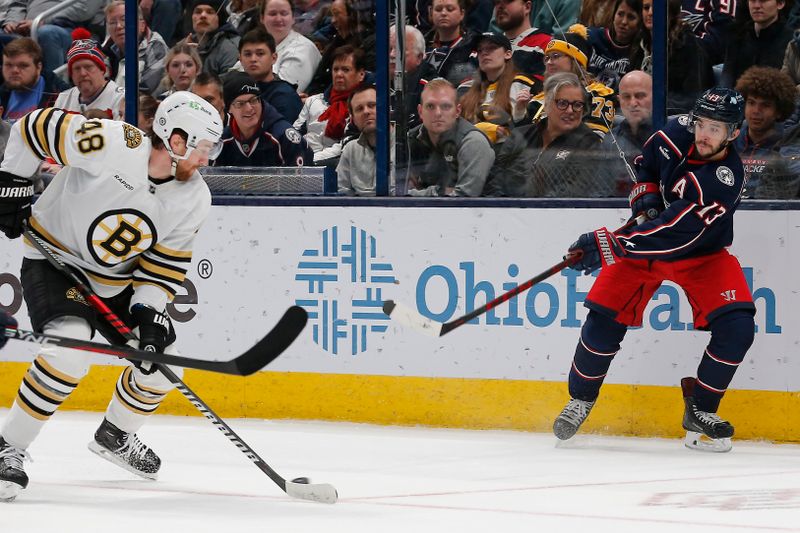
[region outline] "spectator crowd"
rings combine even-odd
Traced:
[[[57,107],[96,118],[125,119],[125,23],[136,24],[138,73],[138,127],[148,133],[157,102],[176,91],[192,91],[214,105],[226,125],[216,166],[276,167],[326,166],[336,170],[341,195],[375,195],[376,101],[374,74],[377,61],[403,74],[391,77],[392,194],[410,196],[598,197],[625,196],[629,192],[638,154],[653,132],[653,0],[406,0],[406,20],[391,25],[389,58],[375,57],[375,0],[139,0],[137,21],[126,21],[124,0],[77,0],[32,26],[35,18],[62,0],[0,0],[0,41],[2,65],[0,92],[0,144],[4,145],[11,124],[36,108]],[[714,85],[735,88],[745,97],[746,119],[735,144],[747,171],[747,198],[798,199],[800,190],[800,3],[789,0],[664,0],[668,18],[666,107],[668,116],[689,114],[698,95]],[[405,56],[401,66],[397,30],[402,30]],[[41,172],[57,172],[55,162],[44,162]]]

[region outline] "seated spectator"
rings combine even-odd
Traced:
[[[194,80],[190,88],[191,92],[201,97],[213,106],[219,113],[223,124],[227,125],[227,115],[225,111],[225,106],[223,92],[223,84],[219,77],[209,73],[201,72]]]
[[[778,152],[782,159],[783,166],[762,174],[758,188],[754,192],[757,199],[800,199],[800,193],[800,146],[800,124],[796,124],[786,133],[778,145]]]
[[[43,52],[43,70],[51,72],[64,64],[66,55],[73,43],[72,30],[80,26],[90,24],[96,13],[102,12],[103,0],[85,0],[62,8],[58,12],[57,16],[51,16],[46,24],[41,25],[37,31],[37,41]],[[6,35],[30,36],[33,20],[43,12],[59,4],[61,0],[5,0],[0,11],[0,26]]]
[[[184,34],[180,33],[180,29],[183,7],[181,0],[138,0],[138,5],[141,10],[147,24],[152,31],[159,34],[164,40],[168,47],[174,46],[176,40],[182,38]],[[179,33],[175,33],[177,29]]]
[[[139,90],[148,94],[153,94],[159,85],[165,69],[165,57],[168,51],[168,47],[162,37],[148,28],[145,22],[143,14],[139,7],[137,29],[139,42],[137,51],[138,59]],[[125,87],[125,0],[113,0],[105,9],[107,31],[108,39],[101,49],[108,58],[110,65],[109,78],[114,80],[120,87]]]
[[[293,124],[297,119],[303,104],[293,85],[277,77],[273,71],[273,65],[277,58],[275,40],[264,27],[260,25],[244,35],[239,44],[240,62],[245,72],[256,81],[262,92],[261,97],[280,112],[286,120]]]
[[[567,29],[578,21],[578,17],[581,7],[581,0],[532,0],[531,25],[553,36],[563,36]]]
[[[495,23],[504,33],[511,43],[513,54],[512,58],[517,72],[530,78],[534,78],[540,82],[543,81],[544,65],[543,59],[546,46],[552,37],[540,29],[532,26],[530,16],[532,5],[530,0],[498,0],[495,4]]]
[[[239,35],[243,35],[257,27],[260,22],[259,0],[233,0],[225,7],[228,11],[228,23],[231,24]]]
[[[606,27],[593,27],[588,29],[588,39],[592,52],[587,70],[599,78],[605,80],[619,79],[631,70],[630,59],[634,45],[638,45],[638,41],[641,24],[641,0],[616,0],[614,4],[612,24]],[[616,90],[618,83],[605,83]]]
[[[314,153],[314,162],[319,165],[340,155],[342,147],[340,141],[344,138],[348,115],[346,102],[350,95],[363,81],[365,76],[364,55],[362,51],[347,45],[338,49],[333,57],[333,83],[325,92],[308,97],[305,101],[299,116],[294,124],[294,128],[304,132],[305,138]]]
[[[270,34],[275,38],[276,46],[277,60],[273,66],[273,70],[278,77],[296,86],[297,92],[301,94],[305,93],[320,63],[322,57],[315,44],[301,33],[293,29],[294,21],[291,0],[264,0],[262,22]]]
[[[510,41],[503,35],[488,32],[483,34],[477,42],[479,69],[472,80],[459,86],[461,115],[474,124],[480,123],[479,110],[485,106],[492,106],[512,116],[514,123],[525,118],[527,106],[531,98],[531,89],[534,83],[531,79],[517,75],[514,66]]]
[[[613,135],[606,135],[603,139],[601,147],[611,154],[618,155],[622,151],[625,157],[625,163],[619,157],[614,157],[609,169],[616,181],[615,192],[617,196],[627,196],[630,191],[631,184],[634,179],[633,172],[634,159],[641,154],[644,144],[654,132],[652,121],[652,77],[643,71],[635,70],[626,74],[621,80],[619,86],[619,95],[620,109],[625,119],[612,128]]]
[[[456,87],[473,76],[477,69],[477,62],[474,58],[476,40],[480,34],[470,30],[462,31],[462,24],[465,14],[464,0],[433,0],[431,4],[431,21],[433,26],[430,34],[426,36],[428,44],[426,55],[426,60],[435,70],[438,76],[446,79]]]
[[[162,79],[155,93],[162,100],[174,92],[188,90],[196,76],[201,72],[202,64],[200,58],[197,53],[195,46],[183,43],[179,43],[169,50],[165,58],[165,71]]]
[[[573,73],[563,72],[547,77],[544,84],[544,101],[545,117],[535,124],[516,128],[500,149],[486,191],[486,195],[521,197],[604,197],[613,195],[613,185],[610,179],[598,179],[596,168],[582,159],[587,153],[597,148],[601,141],[583,121],[583,115],[590,111],[590,96],[584,89],[582,81]]]
[[[755,65],[781,68],[786,48],[793,36],[793,30],[781,17],[781,11],[785,6],[785,0],[766,0],[756,1],[752,0],[747,3],[752,21],[748,21],[742,28],[733,32],[726,51],[722,74],[722,84],[727,87],[733,87],[741,75],[751,66]]]
[[[202,70],[219,76],[229,70],[238,61],[238,49],[239,35],[233,27],[227,23],[227,13],[222,7],[222,0],[191,0],[192,32],[181,42],[190,45],[195,45],[202,64]]]
[[[320,29],[324,22],[331,0],[295,0],[294,19],[294,27],[295,31],[304,36],[310,36]]]
[[[481,195],[490,169],[496,156],[485,135],[466,120],[460,117],[460,109],[456,101],[456,90],[447,80],[438,78],[428,83],[422,93],[419,113],[423,123],[409,132],[410,160],[408,194],[412,196],[465,196],[476,197]]]
[[[545,80],[556,73],[570,72],[576,75],[585,84],[585,89],[590,95],[591,108],[584,118],[590,128],[602,139],[612,126],[615,115],[615,95],[613,90],[599,81],[592,75],[586,71],[592,51],[587,39],[587,29],[581,25],[573,25],[563,38],[554,38],[549,42],[545,51]],[[544,104],[546,93],[542,92],[533,97],[528,107],[528,115],[534,123],[543,117],[546,111]]]
[[[106,80],[106,58],[95,42],[87,39],[75,41],[67,56],[68,73],[70,78],[75,86],[59,94],[54,107],[85,114],[86,110],[97,110],[103,116],[110,119],[117,118],[119,113],[119,103],[124,97],[124,88],[120,87],[112,80]]]
[[[404,99],[406,127],[410,129],[419,125],[420,121],[417,109],[420,102],[420,95],[426,83],[437,75],[429,63],[424,62],[425,44],[423,35],[417,28],[407,25],[405,29],[405,59],[403,95]],[[389,43],[390,47],[389,60],[389,68],[390,78],[393,84],[396,58],[396,28],[393,24],[390,28]],[[392,94],[392,110],[396,113],[395,92],[393,89]]]
[[[745,98],[745,119],[740,134],[733,143],[742,160],[747,178],[746,196],[757,198],[762,176],[768,174],[786,174],[789,170],[779,153],[784,132],[782,123],[794,110],[797,92],[794,84],[789,76],[774,68],[754,66],[744,72],[737,82],[736,89]],[[798,165],[794,164],[794,173],[798,173]]]
[[[28,37],[15,39],[4,47],[2,51],[3,60],[2,65],[2,70],[4,82],[0,88],[0,112],[3,120],[12,123],[37,108],[52,107],[59,93],[69,87],[61,79],[42,68],[42,52],[38,44]]]
[[[330,10],[331,18],[335,33],[329,42],[325,45],[320,62],[306,91],[309,95],[323,92],[332,82],[332,68],[334,56],[338,48],[349,45],[362,50],[364,57],[363,61],[365,69],[371,71],[375,71],[375,45],[374,18],[370,2],[364,2],[360,0],[333,0]]]
[[[668,28],[667,59],[668,64],[667,85],[667,115],[683,114],[690,112],[701,93],[714,85],[714,76],[709,59],[697,38],[681,18],[681,0],[667,0],[667,6],[669,22]],[[653,0],[642,0],[642,22],[645,28],[638,49],[633,52],[631,67],[652,74],[652,60]]]
[[[352,196],[376,196],[376,162],[375,149],[377,140],[376,109],[376,91],[373,85],[362,85],[353,92],[348,100],[348,106],[352,121],[361,133],[357,139],[348,143],[344,147],[336,170],[338,178],[338,193]],[[390,191],[393,187],[393,179],[390,179]]]
[[[255,81],[246,74],[233,71],[224,82],[224,95],[226,108],[230,114],[230,120],[223,133],[221,141],[223,145],[222,151],[215,162],[215,166],[302,166],[314,156],[302,136],[282,116],[279,112],[260,98],[260,90]]]

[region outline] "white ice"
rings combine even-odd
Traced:
[[[735,441],[732,453],[714,454],[686,450],[680,440],[605,437],[579,434],[566,446],[556,447],[552,435],[502,431],[478,431],[375,426],[345,423],[290,421],[228,420],[229,424],[278,472],[288,479],[303,476],[336,486],[341,500],[333,506],[290,499],[204,418],[154,416],[139,435],[159,453],[164,463],[158,482],[139,479],[90,453],[85,447],[100,420],[101,413],[58,412],[29,450],[35,462],[25,464],[32,482],[13,504],[0,504],[0,533],[58,532],[149,533],[294,532],[333,533],[390,532],[587,532],[733,532],[800,531],[800,446]]]

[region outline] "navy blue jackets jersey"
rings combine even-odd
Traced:
[[[737,11],[737,0],[682,0],[681,17],[696,36],[700,39],[701,45],[706,52],[713,64],[719,63],[723,60],[726,47],[729,41],[729,32]]]
[[[598,75],[606,70],[614,72],[621,78],[625,74],[631,70],[630,61],[630,57],[631,50],[630,45],[626,46],[620,46],[613,41],[608,28],[598,27],[588,28],[588,41],[592,48],[592,52],[587,70],[591,73]]]
[[[223,148],[221,153],[215,162],[215,166],[302,166],[306,164],[313,164],[313,153],[300,133],[273,107],[264,101],[262,107],[262,124],[253,137],[244,139],[233,117],[223,132],[222,138]]]
[[[728,147],[725,157],[717,161],[704,161],[695,159],[694,134],[688,130],[689,116],[683,115],[669,121],[664,129],[657,131],[645,144],[642,155],[636,159],[638,182],[659,183],[666,209],[656,219],[619,233],[620,241],[627,251],[629,258],[640,259],[676,260],[713,253],[731,245],[733,238],[733,215],[741,200],[745,184],[744,166],[732,145]]]
[[[294,85],[277,78],[270,82],[256,82],[261,90],[261,96],[263,100],[267,102],[280,112],[287,121],[292,124],[297,120],[303,105]]]

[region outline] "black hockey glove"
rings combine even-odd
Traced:
[[[10,239],[18,238],[22,234],[23,224],[31,215],[31,202],[34,191],[34,187],[31,181],[4,171],[0,171],[0,230]]]
[[[658,184],[647,182],[642,182],[634,185],[629,196],[629,203],[631,207],[633,218],[637,217],[642,214],[646,215],[647,220],[654,220],[665,208],[663,200]]]
[[[592,232],[586,233],[580,236],[577,241],[569,247],[568,252],[582,252],[580,258],[567,266],[574,270],[581,270],[585,274],[590,274],[602,266],[610,265],[619,261],[626,253],[614,234],[604,227]]]
[[[142,350],[162,353],[166,347],[169,333],[170,323],[166,314],[157,311],[151,307],[141,304],[136,304],[131,308],[131,312],[135,326],[139,327],[139,342],[138,349]],[[135,366],[148,375],[156,372],[156,366],[150,363],[134,362]]]
[[[8,339],[5,334],[6,327],[16,328],[18,324],[15,318],[4,311],[0,311],[0,348],[2,348],[6,343]]]

